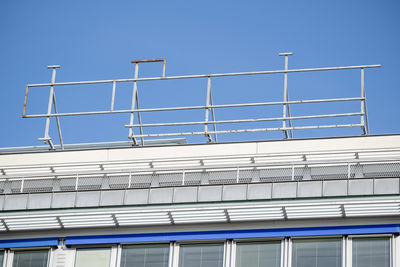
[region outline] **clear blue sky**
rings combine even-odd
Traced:
[[[0,147],[40,145],[36,138],[43,136],[44,119],[21,119],[26,84],[49,82],[50,76],[47,65],[58,64],[62,66],[57,75],[57,81],[74,81],[133,77],[132,59],[167,58],[167,75],[197,74],[282,69],[284,60],[276,54],[291,50],[294,54],[289,61],[290,68],[323,67],[368,64],[382,64],[383,68],[366,70],[366,87],[371,134],[400,133],[399,112],[400,2],[395,0],[333,1],[97,1],[36,1],[0,0]],[[331,75],[323,74],[289,75],[290,99],[359,96],[359,72],[342,72]],[[268,78],[221,79],[213,83],[214,97],[216,104],[260,101],[273,101],[281,99],[283,81],[281,75]],[[128,115],[108,116],[86,117],[82,119],[64,118],[61,122],[66,143],[127,140],[127,130],[122,126],[129,121]],[[164,84],[156,83],[138,84],[142,107],[147,107],[204,104],[206,80],[187,82]],[[109,106],[110,86],[88,87],[57,87],[57,98],[61,111],[101,110]],[[243,118],[281,115],[279,110],[264,110],[259,108],[252,111],[224,112],[217,113],[217,119]],[[30,113],[46,111],[48,88],[32,89],[32,97],[29,108]],[[202,113],[188,113],[179,118],[175,114],[145,117],[146,122],[165,121],[197,121],[205,119]],[[117,90],[117,108],[129,108],[131,85],[122,85]],[[296,137],[362,133],[359,129],[325,132],[297,132]],[[159,76],[161,65],[146,65],[141,69],[140,76]],[[296,115],[323,113],[319,107],[293,108]],[[353,105],[329,106],[327,112],[357,112]],[[282,133],[268,134],[262,133],[247,138],[282,138]],[[56,131],[50,132],[56,140]],[[233,139],[222,137],[226,142]]]

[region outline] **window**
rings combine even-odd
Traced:
[[[121,261],[121,267],[128,267],[132,266],[137,267],[168,267],[169,253],[169,245],[132,245],[130,246],[123,246],[122,250]]]
[[[340,267],[342,264],[342,252],[341,239],[316,239],[302,240],[293,240],[292,247],[292,267]]]
[[[109,267],[110,263],[111,252],[111,248],[90,248],[88,249],[76,249],[75,267]]]
[[[3,266],[4,255],[4,251],[0,251],[0,266]]]
[[[236,267],[279,267],[281,259],[281,242],[254,242],[252,243],[237,243],[236,248]]]
[[[390,267],[390,238],[353,238],[352,241],[352,267]]]
[[[26,251],[14,251],[13,262],[13,267],[47,267],[48,263],[47,264],[48,258],[48,250],[28,250]]]
[[[179,262],[179,267],[222,267],[223,263],[223,256],[224,244],[199,244],[195,245],[180,245]]]

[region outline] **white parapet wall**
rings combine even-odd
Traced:
[[[370,136],[348,137],[309,139],[251,142],[208,144],[191,145],[187,144],[183,145],[119,148],[97,149],[81,149],[73,151],[53,151],[33,153],[26,153],[0,154],[0,169],[15,166],[51,165],[56,164],[77,164],[103,162],[124,161],[140,161],[163,160],[171,160],[189,158],[205,158],[222,157],[276,155],[300,154],[338,152],[353,152],[373,150],[387,150],[400,149],[400,135],[383,135],[379,136]]]

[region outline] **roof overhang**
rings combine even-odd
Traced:
[[[45,229],[65,229],[136,226],[192,224],[207,223],[245,222],[268,221],[276,221],[306,219],[351,218],[367,217],[400,216],[400,196],[392,196],[390,197],[352,198],[340,199],[321,199],[278,201],[268,201],[225,203],[189,204],[158,206],[146,206],[106,208],[59,210],[47,210],[27,212],[3,212],[0,216],[0,231],[27,231]]]

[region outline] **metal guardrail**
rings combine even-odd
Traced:
[[[8,194],[42,192],[74,191],[120,189],[185,186],[217,184],[245,184],[261,182],[307,181],[318,180],[365,178],[394,177],[400,177],[400,159],[386,159],[382,161],[340,161],[328,163],[320,161],[273,164],[259,164],[223,165],[203,167],[191,167],[179,169],[174,168],[138,169],[113,170],[92,172],[88,171],[74,174],[70,172],[45,175],[41,174],[0,178],[0,194]]]
[[[64,147],[59,117],[71,116],[109,114],[130,113],[130,122],[124,126],[129,129],[128,138],[132,140],[134,145],[145,145],[144,138],[159,137],[204,135],[209,142],[218,142],[218,134],[280,131],[284,132],[284,138],[292,138],[294,130],[338,128],[360,127],[365,135],[369,133],[364,81],[364,69],[380,67],[382,65],[367,65],[336,67],[293,69],[288,69],[288,56],[293,53],[281,53],[280,56],[285,56],[285,66],[282,70],[212,74],[177,76],[165,76],[166,59],[144,60],[134,60],[135,68],[134,78],[107,80],[55,83],[56,70],[60,65],[48,66],[52,71],[51,83],[31,84],[26,86],[23,114],[23,118],[46,118],[44,137],[38,139],[49,144],[51,149],[57,148],[49,134],[50,119],[55,116],[61,149]],[[289,73],[297,73],[321,71],[348,70],[359,69],[361,73],[360,97],[325,99],[297,100],[289,100],[287,82]],[[262,75],[270,75],[273,74],[284,74],[283,101],[273,102],[246,103],[218,105],[213,103],[212,92],[212,79],[220,77]],[[180,79],[207,79],[206,96],[206,104],[199,106],[186,106],[162,108],[139,108],[138,82],[154,81],[177,80]],[[60,86],[87,85],[85,84],[112,84],[110,110],[82,112],[58,112],[55,93],[55,87]],[[292,116],[289,106],[294,105],[314,103],[343,102],[343,101],[360,102],[360,112],[327,114],[303,116]],[[264,106],[272,105],[282,106],[282,117],[271,117],[228,120],[217,120],[215,110],[221,108],[230,108]],[[194,110],[200,109],[205,111],[204,120],[199,121],[179,122],[142,123],[141,112],[159,112],[183,110]],[[47,114],[27,114],[27,105],[29,89],[36,87],[50,87]],[[117,83],[127,83],[133,83],[131,109],[122,109],[116,110],[114,106],[116,87]],[[360,117],[360,123],[354,124],[339,124],[296,126],[292,124],[292,120],[302,120],[341,117],[355,117]],[[271,128],[253,128],[222,130],[217,130],[217,124],[242,124],[253,122],[267,122],[270,121],[280,121],[283,126]],[[148,62],[163,62],[163,73],[161,77],[138,78],[139,64]],[[149,127],[180,126],[195,126],[197,125],[204,127],[202,131],[194,131],[159,133],[144,133],[144,128]],[[138,129],[139,134],[134,133],[133,129]],[[138,122],[134,124],[135,114]],[[54,106],[54,112],[51,111]]]

